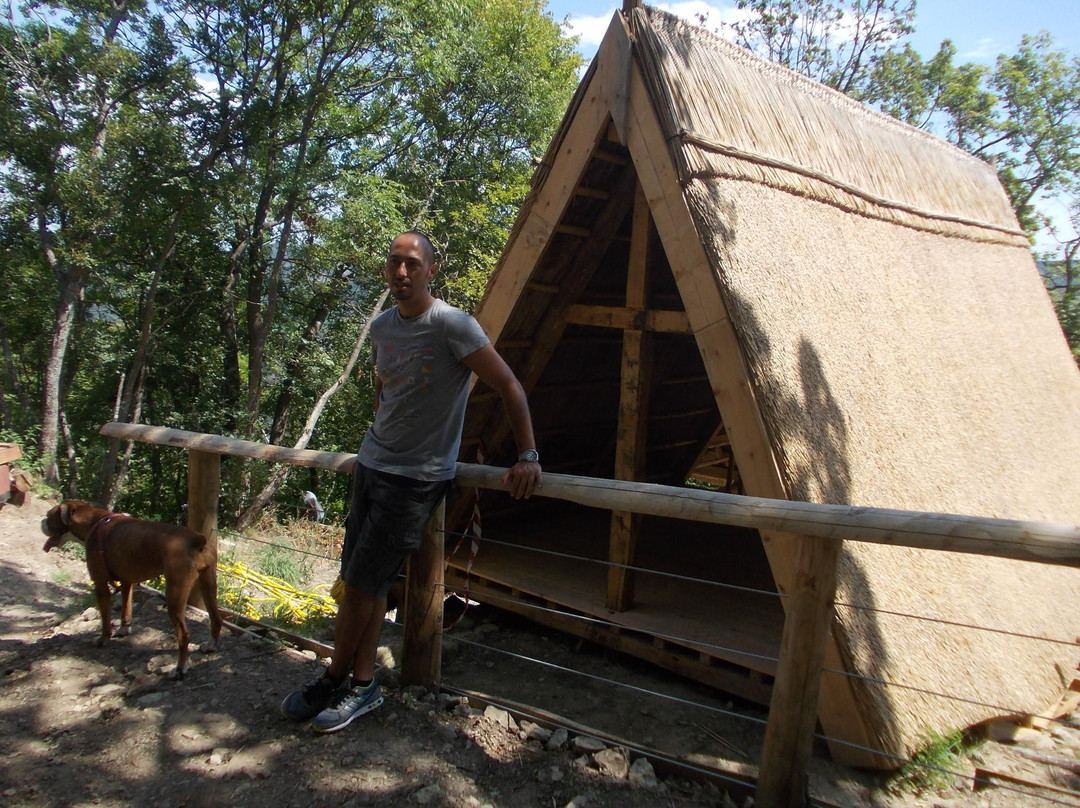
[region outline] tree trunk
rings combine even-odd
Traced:
[[[302,432],[293,448],[302,449],[307,447],[319,419],[331,397],[341,388],[351,375],[370,330],[371,323],[381,310],[389,295],[388,287],[382,293],[366,318],[353,350],[342,372],[332,385],[323,393],[313,407]],[[253,522],[272,499],[287,479],[292,466],[287,464],[281,464],[272,474],[267,484],[246,509],[239,516],[237,529],[242,530]]]
[[[54,485],[60,483],[56,458],[58,439],[62,371],[67,350],[74,324],[77,307],[83,293],[82,272],[70,271],[62,280],[60,286],[60,299],[43,381],[42,429],[39,444],[43,478],[46,483]]]
[[[156,294],[164,268],[174,251],[183,205],[174,215],[166,239],[166,243],[160,257],[156,260],[152,277],[143,305],[139,337],[136,348],[126,375],[114,421],[126,421],[132,411],[138,391],[142,389],[156,306]],[[100,474],[99,500],[108,501],[110,509],[118,497],[119,480],[114,477],[120,441],[110,439]],[[130,442],[127,451],[130,455]]]

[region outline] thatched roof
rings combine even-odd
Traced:
[[[658,239],[649,248],[654,267],[645,308],[686,322],[655,334],[660,367],[652,383],[647,458],[640,479],[678,484],[719,451],[737,491],[797,500],[1080,523],[1080,378],[1005,193],[991,167],[920,130],[913,129],[656,9],[637,9],[631,15],[632,46],[618,14],[547,156],[478,316],[528,387],[540,433],[564,436],[540,446],[551,470],[609,474],[619,382],[618,351],[581,322],[575,305],[624,307],[627,237],[635,177],[648,200]],[[851,736],[889,753],[909,754],[926,731],[967,726],[1009,710],[1038,712],[1053,702],[1076,668],[1075,648],[899,616],[907,613],[1069,641],[1080,635],[1080,572],[1046,566],[846,543],[837,600],[884,611],[838,607],[829,664],[855,676],[826,675],[820,716],[826,733],[840,738],[852,704],[864,726]],[[467,425],[468,438],[500,446],[507,432],[490,400],[476,392]],[[765,547],[778,589],[788,586],[795,537],[764,535]],[[604,189],[604,198],[567,189]]]

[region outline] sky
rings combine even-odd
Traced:
[[[1052,35],[1054,47],[1080,58],[1080,0],[917,0],[913,34],[906,40],[925,58],[933,57],[944,39],[950,39],[958,50],[954,63],[977,62],[993,65],[998,55],[1015,53],[1022,36],[1047,31]],[[623,3],[606,0],[547,0],[549,10],[554,19],[562,21],[569,32],[579,36],[579,49],[588,60],[593,56],[616,10]],[[737,13],[734,0],[681,0],[677,2],[650,2],[646,2],[694,22],[698,13],[707,15],[706,27],[716,29]],[[1073,235],[1065,209],[1057,200],[1040,199],[1038,207],[1055,221],[1066,239]],[[1048,234],[1039,233],[1038,249],[1053,249]]]
[[[978,61],[992,63],[998,54],[1014,52],[1023,34],[1035,34],[1042,30],[1050,32],[1057,47],[1080,56],[1080,0],[917,0],[914,34],[908,40],[923,57],[933,56],[943,39],[951,39],[957,48],[957,61]],[[616,8],[621,8],[622,3],[599,0],[548,0],[549,11],[556,20],[568,19],[572,33],[581,35],[580,49],[587,58],[592,56],[604,33]],[[686,0],[686,2],[649,2],[692,21],[699,12],[708,14],[707,28],[716,28],[736,11],[734,0]]]

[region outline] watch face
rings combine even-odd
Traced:
[[[538,462],[539,456],[538,452],[533,449],[523,451],[519,457],[519,461],[532,462]]]

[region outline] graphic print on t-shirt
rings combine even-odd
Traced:
[[[435,341],[426,341],[418,346],[400,346],[390,343],[382,345],[378,356],[379,374],[387,398],[400,401],[411,400],[413,395],[424,395],[429,391],[437,350]]]

